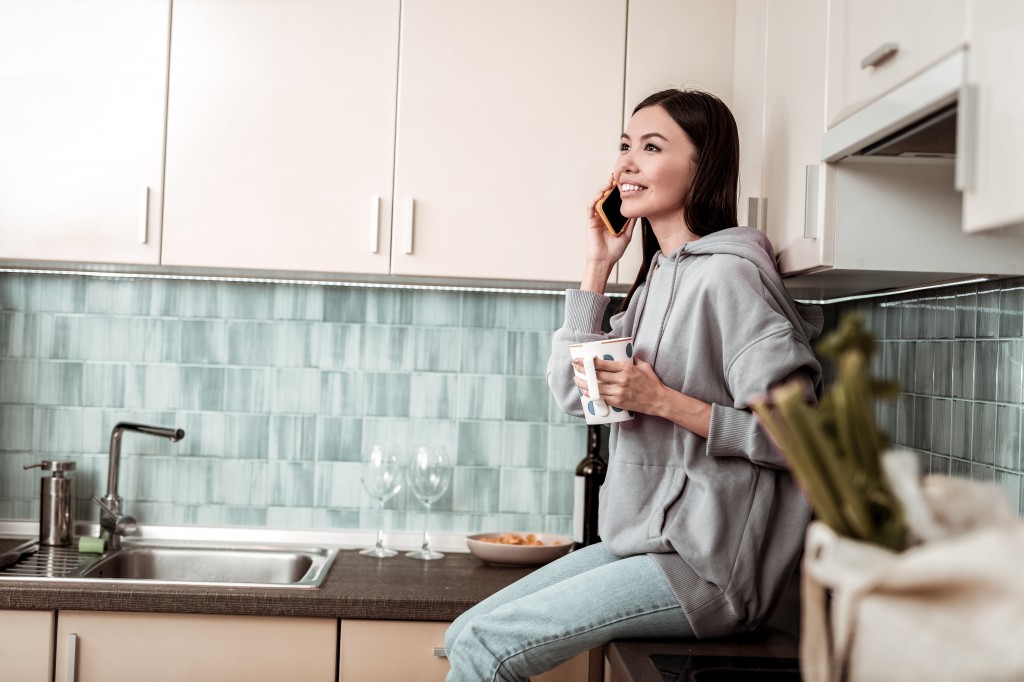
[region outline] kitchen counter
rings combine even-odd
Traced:
[[[151,585],[122,582],[98,583],[73,581],[0,581],[0,609],[35,610],[66,610],[307,617],[383,620],[450,621],[481,600],[531,572],[532,568],[492,567],[465,553],[447,553],[442,560],[425,562],[398,557],[382,560],[363,557],[353,550],[340,550],[321,588],[313,589]],[[795,664],[799,639],[799,582],[794,576],[777,610],[757,633],[715,640],[615,640],[606,647],[608,664],[616,682],[661,682],[666,679],[658,669],[675,660],[740,659]],[[29,538],[0,538],[0,553]],[[658,665],[651,657],[663,657]]]
[[[357,550],[340,550],[323,584],[319,589],[147,585],[141,583],[113,582],[101,584],[75,581],[0,581],[0,609],[47,610],[71,609],[76,610],[268,616],[288,616],[396,620],[449,621],[488,596],[531,572],[531,568],[496,567],[487,565],[467,553],[449,553],[441,560],[426,562],[399,557],[381,560],[360,556]],[[29,538],[0,538],[0,553]]]

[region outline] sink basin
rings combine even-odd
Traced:
[[[327,552],[318,550],[252,549],[230,549],[187,547],[140,547],[127,547],[112,553],[82,572],[82,577],[134,581],[159,581],[181,583],[204,583],[296,585],[309,583],[319,576],[318,585],[326,571],[325,563]]]
[[[21,558],[0,569],[0,580],[65,580],[98,582],[119,581],[155,584],[190,585],[219,585],[298,588],[316,588],[321,585],[336,555],[336,550],[303,547],[265,546],[183,545],[185,544],[144,542],[126,544],[121,549],[106,552],[102,555],[79,554],[76,549],[45,547],[32,542],[18,548]]]

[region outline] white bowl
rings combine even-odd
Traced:
[[[544,533],[532,533],[544,545],[513,545],[482,541],[481,538],[496,538],[509,534],[513,534],[525,537],[531,533],[526,532],[516,532],[512,533],[492,532],[467,535],[467,546],[473,555],[487,563],[501,565],[543,565],[569,553],[573,544],[570,537]]]

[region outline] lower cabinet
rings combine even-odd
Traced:
[[[444,655],[444,634],[449,624],[445,622],[382,621],[368,620],[342,620],[340,631],[339,664],[339,682],[393,682],[398,679],[407,682],[442,682],[449,671],[449,664]],[[534,682],[601,682],[600,662],[602,658],[594,652],[585,652],[557,668],[534,678]]]
[[[52,670],[52,658],[54,631],[54,611],[42,611],[0,610],[0,679],[24,682],[49,682],[53,679]]]
[[[156,682],[244,680],[248,682],[294,680],[330,682],[335,675],[337,619],[101,612],[59,611],[54,680],[84,682]]]

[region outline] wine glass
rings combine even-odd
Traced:
[[[379,517],[376,543],[374,547],[359,551],[360,555],[382,558],[394,557],[397,552],[383,546],[383,517],[384,503],[400,491],[402,485],[401,464],[397,455],[388,446],[374,445],[365,456],[361,468],[361,479],[364,487],[370,496],[379,501]]]
[[[417,448],[408,469],[408,477],[410,488],[415,496],[427,507],[424,519],[424,530],[422,544],[419,550],[406,553],[406,557],[423,560],[443,559],[444,554],[430,549],[427,525],[431,504],[439,499],[447,490],[452,474],[452,465],[446,455],[444,448],[422,446]]]

